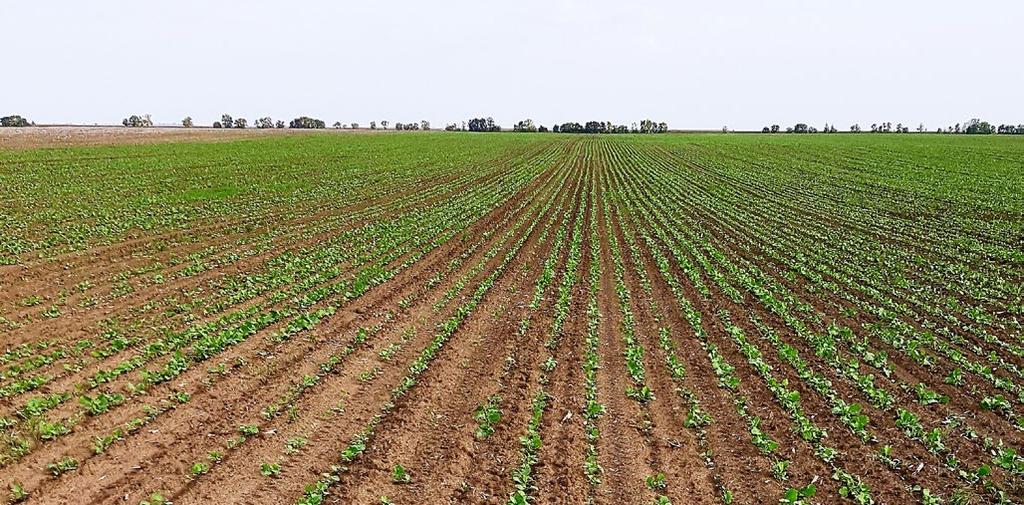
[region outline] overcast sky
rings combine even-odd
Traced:
[[[287,120],[302,114],[343,122],[430,120],[435,127],[476,116],[492,116],[506,127],[527,116],[542,124],[593,119],[627,123],[647,116],[675,128],[759,128],[765,124],[836,123],[844,130],[854,122],[924,123],[931,129],[978,117],[997,123],[1024,123],[1024,55],[1019,44],[1024,23],[1024,3],[1018,0],[716,1],[675,0],[635,2],[586,0],[445,1],[97,0],[0,0],[4,35],[0,92],[0,115],[19,113],[40,123],[113,123],[132,113],[150,113],[157,123],[172,123],[189,114],[200,124],[209,124],[223,113],[254,119],[266,115]]]

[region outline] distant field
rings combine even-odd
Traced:
[[[113,126],[108,127],[92,126],[47,126],[40,127],[0,128],[0,149],[27,149],[45,147],[68,147],[90,145],[136,144],[162,142],[208,140],[229,140],[269,134],[268,130],[246,129],[196,129],[174,128],[129,128]]]
[[[1013,137],[933,135],[654,135],[458,134],[339,135],[325,132],[241,139],[167,138],[147,144],[2,149],[0,157],[0,483],[31,503],[160,503],[154,493],[175,503],[572,503],[991,503],[1024,501],[1024,141]]]

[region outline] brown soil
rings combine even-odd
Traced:
[[[962,390],[942,382],[954,365],[942,356],[926,368],[866,331],[878,318],[847,312],[865,293],[845,285],[842,297],[824,290],[768,254],[783,246],[755,235],[753,227],[700,207],[705,188],[644,179],[644,170],[685,170],[684,163],[656,150],[641,153],[600,138],[565,137],[494,171],[433,179],[361,203],[311,211],[296,219],[274,212],[243,226],[227,218],[189,230],[152,232],[0,271],[0,306],[21,328],[3,330],[5,348],[29,343],[28,355],[4,358],[0,389],[33,375],[50,378],[41,388],[0,396],[0,484],[24,486],[28,503],[138,503],[157,492],[175,503],[296,503],[315,482],[327,482],[324,503],[507,503],[519,485],[517,469],[528,468],[528,503],[653,504],[663,496],[675,503],[777,503],[787,490],[813,482],[818,488],[814,503],[841,503],[840,470],[864,480],[877,503],[904,503],[919,500],[915,485],[942,494],[987,492],[946,467],[947,455],[972,470],[993,460],[983,441],[947,425],[959,418],[980,434],[1019,448],[1024,439],[998,412],[977,410],[978,399],[999,392],[973,375]],[[296,308],[299,295],[355,278],[376,262],[393,276],[356,297],[337,292],[301,310],[337,309],[286,340],[277,337],[291,318],[272,323],[170,379],[136,391],[145,371],[154,372],[178,359],[168,350],[148,355],[134,370],[94,386],[88,382],[177,332],[193,329],[250,306],[261,315]],[[340,272],[293,296],[275,297],[303,278],[227,304],[216,291],[232,278],[268,272],[274,260],[292,254],[310,258],[337,237],[366,223],[393,222],[428,209],[461,217],[405,240],[413,249],[393,256],[367,239],[365,256],[332,264]],[[802,333],[747,289],[733,300],[727,287],[741,284],[726,265],[760,276],[811,309],[795,313],[811,332],[826,332],[829,322],[849,326],[869,344],[888,353],[892,374],[874,382],[894,393],[895,407],[873,408],[856,383],[822,360]],[[96,128],[32,128],[0,131],[0,147],[209,140],[302,132]],[[752,320],[762,320],[847,402],[863,406],[875,439],[864,442],[834,412],[829,398],[814,389],[759,330]],[[596,396],[605,411],[596,419],[599,480],[590,481],[584,467],[589,448],[585,422],[588,302],[593,294],[598,303]],[[840,452],[829,461],[798,430],[794,415],[730,331],[729,323],[742,330],[776,380],[799,394],[801,413],[829,434],[822,443]],[[445,202],[492,183],[538,159],[547,160],[533,178],[465,219]],[[109,356],[92,356],[89,349],[40,363],[39,356],[103,334],[104,322],[116,318],[141,336],[139,342]],[[87,279],[102,302],[46,320],[38,307],[18,306],[29,293],[51,298]],[[942,427],[947,453],[932,452],[894,423],[896,407],[915,413],[926,428]],[[623,329],[631,317],[652,398],[643,402],[626,393],[633,386]],[[213,246],[210,260],[252,249],[252,254],[196,274],[175,276],[185,265],[170,266],[168,260]],[[90,414],[81,402],[102,392],[126,395],[124,404]],[[995,467],[990,483],[1019,501],[1020,477]],[[950,397],[949,403],[925,406],[916,401],[912,388],[920,382]],[[501,412],[492,432],[480,434],[477,410],[492,401]],[[32,401],[63,393],[68,398],[35,416],[26,413]],[[203,303],[176,315],[164,311],[179,298],[193,298],[217,309],[203,313]],[[705,427],[691,427],[689,393],[712,420]],[[619,249],[628,304],[620,306],[613,250]],[[761,451],[752,440],[752,418],[778,447]],[[579,265],[570,273],[570,241],[575,227],[582,229]],[[727,362],[740,382],[727,388],[712,351]],[[902,467],[891,470],[876,455],[887,444],[902,461]],[[541,440],[534,462],[524,459],[531,424]],[[121,274],[139,284],[130,295],[112,295]],[[71,456],[77,467],[54,476],[46,466]],[[839,343],[834,350],[842,361],[859,357],[852,345]],[[65,423],[67,434],[43,436],[50,423]],[[160,285],[140,281],[156,272],[174,279]],[[546,392],[546,406],[536,419],[531,402]],[[551,334],[562,306],[569,307],[561,331]],[[592,266],[602,272],[594,293],[587,279]],[[423,196],[414,208],[391,204],[398,199]],[[772,470],[780,462],[789,462],[785,480]],[[441,341],[423,369],[412,367]],[[562,283],[572,283],[567,300],[558,300]],[[194,340],[181,345],[184,357],[195,353]],[[397,466],[408,472],[408,482],[395,479]],[[449,182],[453,187],[437,194],[426,192]],[[542,270],[549,255],[554,259],[552,273]],[[672,360],[686,372],[680,375],[667,364]],[[97,447],[97,438],[120,434]],[[700,315],[697,330],[688,307]],[[130,273],[157,264],[146,275]]]
[[[299,135],[329,132],[333,134],[356,133],[384,133],[386,130],[352,129],[325,129],[317,130],[295,129],[259,129],[252,127],[244,129],[218,129],[207,127],[184,128],[175,127],[130,128],[118,126],[40,126],[38,127],[10,128],[0,129],[0,149],[26,149],[44,147],[62,147],[92,145],[146,144],[176,142],[214,142],[279,135]]]

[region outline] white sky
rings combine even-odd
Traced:
[[[132,113],[151,113],[157,123],[173,123],[190,114],[198,124],[209,124],[225,112],[251,120],[266,115],[287,120],[305,113],[332,123],[430,120],[434,127],[476,116],[492,116],[506,127],[527,116],[542,124],[593,119],[627,123],[645,117],[666,121],[672,128],[758,128],[767,124],[835,122],[844,130],[852,123],[901,122],[916,127],[920,121],[931,129],[977,117],[996,123],[1024,123],[1024,55],[1019,44],[1024,26],[1024,3],[1018,0],[712,1],[507,0],[407,1],[0,0],[3,75],[0,79],[0,115],[18,113],[38,122],[113,123]]]

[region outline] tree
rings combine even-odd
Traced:
[[[532,119],[525,119],[518,122],[514,125],[513,131],[518,132],[536,132],[536,128]]]
[[[354,122],[350,124],[352,130],[353,129],[357,129],[359,128],[359,124],[355,122]]]
[[[192,118],[190,116],[186,116],[182,121],[182,126],[186,128],[190,128],[194,127]]]
[[[237,118],[234,122],[234,128],[245,129],[247,126],[247,120],[243,118]]]
[[[964,131],[967,134],[989,134],[996,133],[995,127],[986,121],[982,121],[979,119],[975,118],[971,119]]]
[[[388,126],[389,122],[390,121],[385,120],[381,120],[383,121],[380,121],[381,128],[386,130]]]
[[[861,133],[861,128],[859,124],[855,123],[850,128],[850,132],[855,133]]]
[[[429,121],[425,120],[421,120],[420,125],[421,129],[425,131],[429,131],[431,129],[430,126],[431,126]]]
[[[337,121],[331,126],[336,129],[340,129],[342,126],[343,125],[339,122]]]
[[[664,133],[668,131],[668,125],[664,122],[656,123],[649,119],[644,119],[639,122],[639,128],[633,127],[633,133]],[[612,128],[616,130],[622,130],[620,129]]]
[[[584,129],[583,126],[578,123],[574,122],[568,122],[560,125],[560,133],[582,133]]]
[[[0,118],[0,127],[25,127],[30,126],[30,122],[22,116],[18,115],[12,115]]]
[[[540,125],[538,128],[537,132],[545,133],[549,131],[547,127],[543,125]]]
[[[292,120],[289,124],[289,128],[308,129],[322,129],[326,127],[325,122],[321,120],[305,116],[301,116]]]
[[[217,121],[215,121],[212,125],[212,127],[216,129],[220,129],[223,127],[221,122]]]
[[[150,127],[154,125],[149,114],[142,115],[144,116],[133,115],[127,118],[123,119],[122,124],[126,127]]]
[[[762,133],[770,133],[770,127],[766,126],[762,129]]]
[[[793,133],[797,133],[799,134],[804,133],[808,133],[809,132],[809,128],[807,124],[803,123],[798,123],[792,128]]]
[[[447,123],[445,127],[445,131],[458,131],[458,125],[455,123]]]
[[[283,120],[277,120],[275,123],[275,128],[281,129],[285,128],[286,125]]]
[[[224,128],[232,128],[234,121],[231,115],[227,114],[222,114],[221,122]]]
[[[269,129],[274,127],[274,121],[269,117],[263,117],[256,120],[256,127],[259,129]],[[282,124],[283,127],[283,121]]]
[[[779,133],[780,129],[780,126],[777,124],[773,124],[771,127],[771,133]]]
[[[468,121],[468,130],[472,132],[494,132],[501,131],[500,126],[496,125],[492,117],[486,118],[473,118]]]

